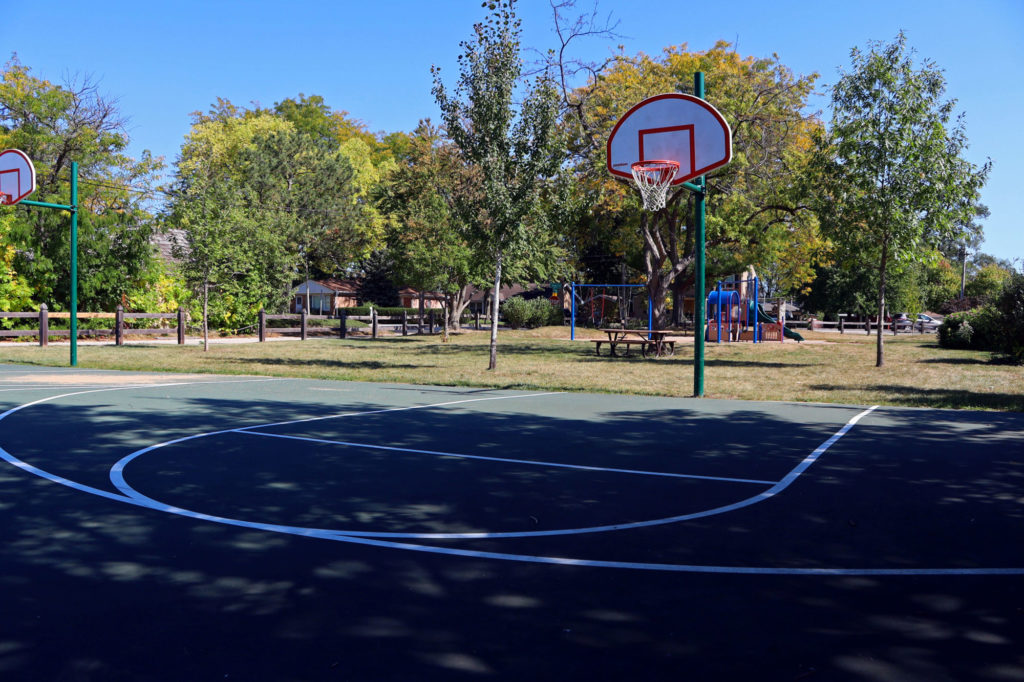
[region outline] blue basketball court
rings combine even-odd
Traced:
[[[210,680],[695,679],[960,680],[1024,678],[1024,415],[861,406],[737,402],[236,377],[147,374],[9,366],[0,367],[0,533],[4,613],[0,635],[0,675],[11,680]]]

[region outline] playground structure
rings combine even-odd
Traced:
[[[573,282],[569,284],[570,302],[571,338],[575,340],[575,331],[578,324],[589,327],[600,328],[612,324],[622,327],[652,328],[653,305],[648,294],[646,298],[646,306],[637,301],[637,290],[646,288],[645,284],[582,284]]]
[[[718,342],[750,341],[754,343],[765,341],[783,341],[788,338],[801,342],[803,338],[800,334],[786,327],[783,312],[781,321],[767,314],[759,301],[759,281],[756,276],[750,279],[727,281],[719,281],[715,289],[707,295],[706,308],[706,317],[708,321],[704,340]],[[780,312],[784,308],[780,304]]]

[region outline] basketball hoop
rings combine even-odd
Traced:
[[[667,160],[650,160],[636,162],[631,164],[632,173],[635,183],[640,191],[644,208],[650,211],[660,210],[665,207],[668,189],[679,170],[679,162]]]

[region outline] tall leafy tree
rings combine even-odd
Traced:
[[[485,260],[476,257],[469,243],[469,224],[463,220],[458,205],[470,205],[480,200],[480,190],[474,179],[473,169],[463,163],[457,147],[443,139],[439,131],[428,121],[422,121],[409,139],[410,143],[402,161],[378,188],[377,203],[389,219],[387,241],[400,281],[422,291],[439,292],[445,297],[446,328],[459,328],[459,318],[469,303],[473,285],[487,281]]]
[[[251,252],[252,241],[245,237],[246,227],[241,194],[231,177],[221,174],[192,177],[187,188],[174,196],[172,222],[181,229],[184,239],[175,245],[174,252],[186,281],[200,295],[204,350],[209,350],[209,340],[211,289],[219,293],[216,318],[221,323],[230,322],[234,312],[232,303],[252,295],[258,283],[253,281],[254,264]]]
[[[224,267],[234,275],[216,283],[220,294],[212,312],[214,322],[235,328],[252,322],[259,308],[282,309],[296,279],[307,279],[312,274],[341,274],[379,245],[382,231],[368,216],[368,203],[359,196],[352,164],[330,135],[315,134],[305,119],[303,130],[273,111],[240,109],[222,99],[206,114],[195,114],[191,132],[183,145],[170,221],[185,230],[189,249],[207,241],[230,239],[236,243],[229,249],[212,244],[203,246],[234,263]],[[202,270],[188,269],[190,281],[198,290],[207,288]]]
[[[541,198],[544,179],[556,175],[561,157],[556,127],[558,108],[555,88],[549,80],[541,78],[519,92],[522,63],[520,52],[520,23],[515,12],[515,0],[500,0],[486,4],[491,13],[486,20],[475,25],[473,38],[461,43],[460,74],[455,91],[451,92],[444,86],[439,69],[434,68],[434,95],[441,111],[447,132],[462,154],[464,161],[475,168],[482,192],[479,201],[461,208],[472,225],[471,243],[493,263],[492,315],[489,361],[488,369],[495,369],[497,361],[497,311],[503,270],[531,251],[531,230],[542,223]],[[516,110],[517,95],[521,96],[521,103]]]
[[[16,218],[12,208],[2,208],[0,212],[0,310],[11,311],[26,311],[34,307],[31,288],[25,280],[15,271],[14,264],[16,249],[9,241],[9,234]],[[4,320],[5,326],[10,326],[9,320]]]
[[[243,186],[247,204],[255,220],[261,220],[265,228],[285,237],[284,253],[292,258],[280,256],[278,264],[285,299],[295,270],[308,280],[311,268],[316,272],[334,275],[346,270],[352,263],[366,256],[380,243],[382,228],[374,224],[370,206],[360,198],[354,171],[347,157],[329,142],[294,130],[284,130],[255,136],[251,145],[241,152],[238,181]]]
[[[963,118],[952,120],[955,100],[943,100],[946,83],[941,69],[927,59],[918,66],[902,32],[891,44],[871,43],[866,51],[855,48],[851,53],[852,69],[843,72],[832,93],[832,116],[827,135],[822,136],[815,162],[819,194],[818,211],[824,231],[836,246],[840,260],[855,268],[870,268],[876,272],[878,315],[886,309],[887,285],[891,274],[932,256],[933,249],[970,223],[975,214],[980,190],[986,180],[990,165],[976,166],[962,157],[968,141]],[[879,325],[876,343],[876,366],[884,366],[884,336]]]
[[[15,57],[5,64],[0,75],[0,148],[20,148],[33,160],[37,173],[37,191],[34,199],[65,204],[69,199],[69,173],[71,162],[79,163],[79,300],[83,309],[111,309],[152,275],[157,262],[150,239],[157,225],[148,208],[157,187],[157,175],[164,164],[145,153],[137,160],[125,154],[129,141],[125,121],[113,100],[103,95],[90,77],[70,78],[58,85],[37,77]],[[34,299],[59,309],[70,302],[70,239],[67,216],[61,212],[18,207],[8,238],[16,250],[12,265],[32,289]]]

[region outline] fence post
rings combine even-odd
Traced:
[[[258,313],[258,342],[265,342],[266,338],[266,316],[265,311],[262,307]]]
[[[408,336],[408,311],[403,309],[402,318],[402,336]]]
[[[184,345],[185,341],[185,332],[186,330],[185,325],[186,323],[184,309],[180,306],[177,311],[177,341],[178,345]]]
[[[39,344],[42,348],[48,345],[48,306],[44,303],[40,305],[39,314]]]
[[[347,316],[349,314],[345,311],[339,311],[339,319],[340,323],[339,328],[339,336],[342,340],[347,338]]]
[[[305,306],[301,312],[300,319],[300,337],[303,342],[307,339],[307,312]]]
[[[378,319],[377,312],[376,308],[371,308],[371,316],[372,338],[377,340],[378,336]]]
[[[840,314],[838,318],[839,321],[838,324],[839,333],[842,334],[844,333],[844,324],[845,316],[844,314]]]
[[[124,340],[124,311],[123,306],[119,304],[116,309],[115,314],[115,346],[123,346]]]
[[[475,312],[475,327],[478,332],[481,328],[480,323],[480,311],[478,308]]]

